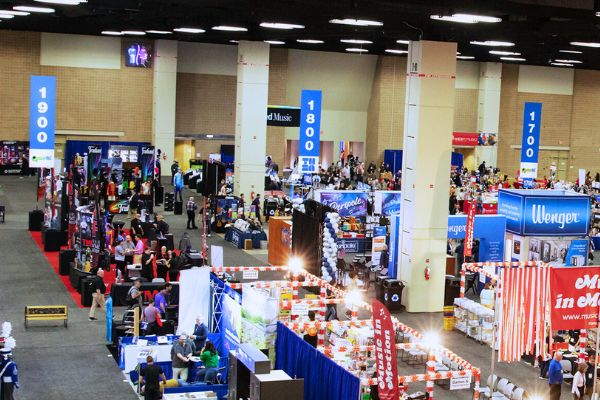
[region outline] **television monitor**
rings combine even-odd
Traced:
[[[130,67],[151,68],[152,54],[150,46],[143,44],[135,43],[130,45],[126,48],[125,57],[125,66]]]

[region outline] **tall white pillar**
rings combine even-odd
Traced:
[[[161,150],[166,159],[161,156],[161,176],[171,176],[170,167],[174,158],[175,136],[176,102],[177,63],[178,49],[178,45],[177,41],[164,40],[155,40],[155,55],[153,71],[153,143],[156,148]]]
[[[401,218],[402,226],[398,272],[398,278],[406,282],[404,302],[409,312],[436,312],[442,310],[444,297],[449,184],[455,94],[456,52],[457,47],[455,43],[425,41],[411,42],[409,48],[405,114]],[[425,278],[427,266],[431,270],[429,279]]]
[[[488,62],[480,64],[479,94],[478,99],[478,123],[477,128],[479,133],[494,134],[498,140],[500,109],[502,63],[496,63]],[[497,166],[497,151],[498,145],[488,147],[482,146],[478,146],[476,151],[477,161],[478,165],[484,160],[488,166]]]
[[[267,123],[266,119],[268,99],[269,67],[269,44],[261,42],[240,41],[238,45],[237,92],[236,118],[234,191],[237,196],[243,192],[248,200],[251,192],[263,194],[264,189],[264,180],[265,168]]]

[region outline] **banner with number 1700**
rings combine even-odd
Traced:
[[[321,115],[322,93],[320,90],[302,90],[301,97],[300,134],[299,136],[298,165],[300,173],[314,173],[318,172],[319,157],[320,149],[320,127]]]
[[[54,168],[55,129],[56,101],[56,77],[52,76],[31,76],[30,89],[30,146],[29,159],[30,167],[35,168]]]

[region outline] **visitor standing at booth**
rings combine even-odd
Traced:
[[[196,211],[198,207],[194,200],[194,197],[190,197],[187,203],[186,202],[187,218],[187,229],[197,229],[197,227],[195,221]],[[191,223],[191,228],[190,226]]]
[[[141,262],[142,264],[141,277],[150,283],[154,277],[153,267],[153,263],[155,258],[154,250],[153,252],[148,246],[143,253]]]
[[[189,337],[193,340],[198,353],[203,349],[207,339],[208,335],[208,329],[203,320],[203,316],[197,315],[196,320],[193,332]]]
[[[14,392],[14,388],[20,388],[18,380],[18,371],[16,363],[12,359],[12,352],[10,348],[2,348],[0,351],[0,400],[14,400],[13,394]]]
[[[141,220],[141,215],[138,213],[136,213],[134,218],[131,220],[131,224],[130,227],[131,231],[130,234],[136,236],[143,236],[144,234],[143,228]]]
[[[174,179],[175,175],[179,169],[179,166],[178,161],[175,160],[171,166],[171,170],[172,176],[171,183],[174,184]]]
[[[136,191],[132,191],[132,193],[128,201],[128,214],[127,219],[131,219],[131,216],[136,214],[139,206],[139,196],[137,192]]]
[[[573,395],[574,400],[582,400],[584,399],[586,384],[586,376],[587,364],[582,361],[577,365],[577,371],[573,377],[572,388],[571,392]]]
[[[156,267],[157,277],[162,279],[166,281],[168,269],[169,269],[170,255],[168,251],[166,246],[162,246],[156,262]]]
[[[118,273],[118,278],[124,277],[125,273],[126,260],[125,262],[126,253],[125,240],[121,239],[118,244],[115,248],[114,256]]]
[[[562,352],[557,351],[554,356],[549,365],[548,372],[548,377],[550,389],[550,400],[560,400],[561,395],[561,391],[563,380],[562,368],[560,362],[562,359]]]
[[[262,223],[261,216],[261,209],[260,198],[260,194],[257,194],[255,198],[253,199],[252,204],[255,208],[256,218],[257,216],[258,221]]]
[[[187,382],[188,376],[188,364],[193,353],[191,344],[187,342],[187,337],[183,334],[179,336],[178,341],[174,343],[171,352],[173,372],[173,379],[180,379]]]
[[[174,195],[174,200],[182,202],[183,177],[181,168],[180,170],[179,168],[173,179],[174,191],[175,197]]]

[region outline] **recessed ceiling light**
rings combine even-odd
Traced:
[[[105,35],[118,36],[122,36],[123,34],[123,32],[117,31],[102,31],[101,34]]]
[[[34,0],[34,1],[43,3],[47,3],[63,5],[78,5],[82,3],[87,3],[87,0]]]
[[[303,25],[294,24],[282,23],[264,22],[259,25],[264,28],[279,29],[287,30],[296,29],[302,29],[306,27]]]
[[[575,66],[573,64],[565,63],[561,63],[551,62],[550,64],[554,66],[562,66],[571,67]]]
[[[454,14],[450,16],[436,15],[430,15],[431,19],[444,21],[451,22],[461,23],[474,24],[481,22],[486,23],[497,23],[502,21],[502,19],[495,17],[478,15],[466,14]]]
[[[4,14],[0,13],[0,19],[11,19],[15,17],[14,15],[10,14]]]
[[[225,25],[221,26],[215,26],[210,29],[220,31],[241,32],[245,32],[249,30],[248,29],[243,27],[232,26],[228,26]]]
[[[206,137],[207,138],[212,139],[210,138],[214,138],[214,135],[212,134],[207,134]]]
[[[407,44],[407,45],[411,42],[408,40],[397,40],[396,43],[401,44]]]
[[[123,31],[121,32],[125,35],[129,35],[140,36],[146,35],[146,32],[142,31]]]
[[[343,43],[358,44],[372,44],[373,42],[368,40],[356,39],[342,39],[339,41]]]
[[[385,51],[386,53],[399,54],[407,54],[408,52],[407,50],[391,49],[386,49]]]
[[[230,43],[235,43],[235,44],[239,43],[239,40],[229,40]]]
[[[357,19],[348,18],[344,19],[333,19],[329,21],[330,23],[335,24],[339,24],[357,26],[383,26],[383,23],[378,21],[369,20]]]
[[[172,34],[172,32],[170,31],[154,30],[148,30],[145,32],[152,34]]]
[[[488,52],[491,54],[505,56],[518,56],[522,54],[517,52],[504,51],[492,50]]]
[[[560,59],[556,59],[553,61],[560,63],[580,64],[582,63],[582,62],[578,60]]]
[[[13,7],[13,10],[29,12],[46,13],[53,13],[56,11],[52,8],[41,7],[27,6],[17,6]]]
[[[314,44],[321,44],[325,42],[323,40],[307,39],[297,39],[298,44],[299,43]]]
[[[199,28],[195,28],[183,27],[181,28],[177,28],[172,30],[176,32],[186,33],[190,33],[194,34],[201,33],[205,33],[205,30]]]
[[[26,16],[31,14],[28,12],[19,11],[7,10],[0,10],[0,14],[12,15],[17,16]]]
[[[594,42],[570,42],[570,45],[577,46],[587,47],[598,48],[600,47],[600,43]]]
[[[515,45],[516,44],[511,42],[497,41],[489,40],[487,41],[470,41],[470,44],[477,45],[489,46],[494,47],[510,47]]]
[[[457,55],[461,55],[461,53],[457,51],[456,54]]]
[[[284,41],[272,40],[264,40],[265,43],[268,43],[274,45],[282,45],[286,43]]]
[[[455,58],[463,60],[471,60],[476,58],[473,56],[467,56],[459,55]]]
[[[526,61],[526,59],[525,58],[513,57],[500,57],[501,60],[510,61]]]
[[[359,48],[346,48],[345,50],[349,52],[365,53],[369,51],[367,49]]]
[[[580,54],[584,53],[582,51],[572,50],[559,50],[559,52],[564,53]]]

